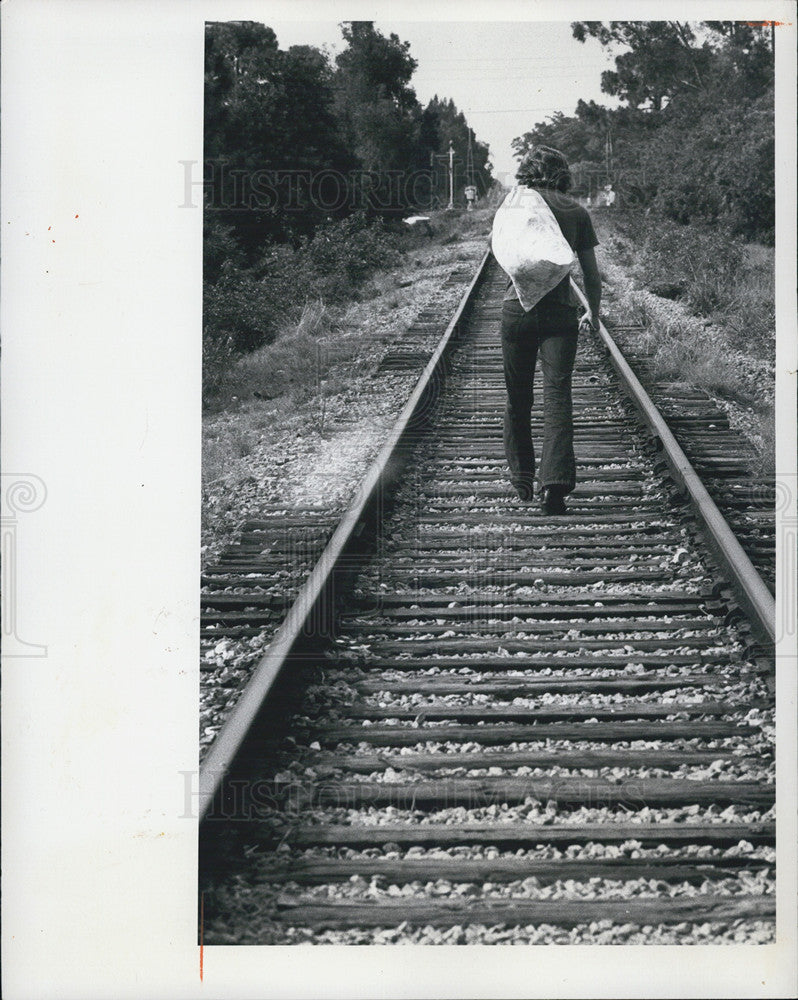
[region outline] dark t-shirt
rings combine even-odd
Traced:
[[[556,219],[566,240],[576,253],[595,247],[598,243],[591,219],[586,209],[570,196],[548,188],[535,188],[550,208]],[[566,305],[579,306],[578,301],[570,287],[570,276],[566,277],[540,300],[543,303],[559,302]],[[511,280],[508,279],[507,289],[504,296],[505,300],[517,300],[517,296]]]

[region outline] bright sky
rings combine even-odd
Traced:
[[[600,91],[601,70],[614,67],[614,59],[592,38],[581,44],[571,36],[570,22],[467,22],[428,21],[424,22],[377,20],[375,25],[384,34],[396,33],[402,41],[410,41],[410,53],[419,63],[411,82],[423,107],[433,95],[450,98],[465,115],[479,140],[489,143],[495,176],[514,175],[517,165],[511,150],[511,141],[557,110],[572,115],[579,97],[617,107],[617,101]],[[282,49],[298,43],[327,48],[333,55],[345,46],[337,22],[300,22],[270,21]]]

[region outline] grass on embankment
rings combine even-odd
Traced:
[[[387,342],[397,343],[423,306],[441,300],[443,282],[455,267],[472,267],[488,237],[494,208],[485,208],[469,213],[463,211],[431,213],[431,236],[424,231],[408,233],[403,240],[399,262],[373,274],[344,302],[330,303],[317,296],[308,299],[297,322],[287,322],[272,342],[237,358],[206,400],[202,444],[203,534],[214,534],[221,494],[230,498],[230,521],[237,507],[233,494],[252,473],[253,464],[271,460],[277,469],[299,434],[308,446],[311,440],[330,443],[338,422],[368,414],[369,394],[379,389],[372,376]],[[449,297],[463,294],[455,286],[444,293]]]
[[[702,230],[629,214],[614,217],[605,212],[593,216],[600,240],[599,261],[606,284],[602,313],[610,325],[643,327],[636,331],[624,331],[618,338],[627,349],[646,360],[654,377],[700,388],[725,404],[732,420],[756,447],[759,456],[753,471],[766,475],[774,470],[774,379],[775,325],[773,248],[728,239],[720,230]]]

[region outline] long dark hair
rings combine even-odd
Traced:
[[[559,151],[550,147],[540,145],[532,148],[524,157],[515,176],[518,183],[528,187],[541,187],[550,188],[562,193],[568,192],[572,184],[571,172],[565,156]]]

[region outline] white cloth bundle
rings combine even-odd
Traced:
[[[533,189],[518,185],[511,189],[495,215],[492,230],[492,250],[499,264],[511,279],[522,307],[526,310],[532,309],[543,296],[552,289],[569,273],[574,260],[574,253],[564,236],[553,213],[541,195]]]

